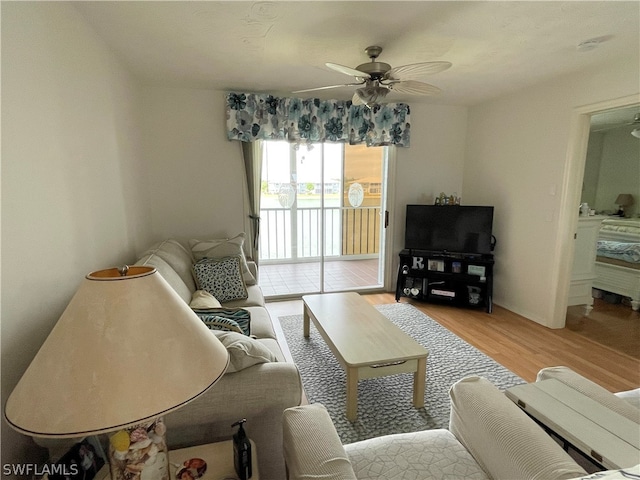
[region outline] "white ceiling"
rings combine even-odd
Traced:
[[[453,68],[423,80],[442,88],[443,92],[439,97],[409,97],[392,92],[387,100],[435,103],[453,105],[470,105],[564,74],[624,59],[637,62],[640,55],[640,2],[604,1],[513,1],[509,2],[489,1],[391,1],[231,2],[197,1],[165,2],[163,1],[72,2],[99,34],[129,66],[133,72],[147,83],[159,85],[284,94],[300,89],[352,82],[352,77],[327,69],[325,61],[353,67],[368,61],[363,49],[372,44],[385,48],[378,60],[394,66],[436,60],[452,61]],[[355,88],[349,87],[298,95],[349,100]],[[594,50],[583,52],[576,50],[579,43],[592,38],[606,39]]]

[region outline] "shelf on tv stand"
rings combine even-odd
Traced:
[[[472,253],[457,253],[445,251],[434,251],[415,249],[406,249],[400,252],[400,261],[396,289],[396,302],[403,296],[431,302],[446,303],[462,307],[484,308],[489,314],[492,310],[493,278],[493,271],[494,259],[492,254]]]
[[[438,251],[414,249],[406,249],[401,252],[401,255],[405,253],[409,255],[447,258],[468,260],[473,259],[482,259],[493,260],[493,254],[473,253],[458,252],[442,251]]]

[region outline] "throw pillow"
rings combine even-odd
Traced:
[[[193,239],[188,242],[190,246],[194,257],[196,261],[206,258],[218,258],[241,255],[242,274],[245,281],[246,285],[256,285],[256,280],[249,269],[247,264],[243,246],[245,239],[245,234],[241,233],[230,239],[225,239],[201,240]]]
[[[220,308],[221,306],[220,302],[210,293],[205,290],[197,290],[193,293],[190,305],[191,309],[201,309]]]
[[[194,311],[204,323],[213,322],[218,323],[222,320],[226,319],[233,322],[233,325],[237,325],[240,330],[233,329],[246,335],[250,335],[250,326],[251,316],[248,310],[241,308],[211,308],[203,309],[193,308]]]
[[[239,324],[233,320],[218,316],[214,315],[198,315],[205,325],[211,330],[217,330],[233,332],[239,333],[245,335]]]
[[[235,256],[218,259],[211,259],[207,258],[199,261],[193,266],[194,274],[199,289],[205,290],[211,294],[222,303],[227,301],[239,299],[247,299],[248,293],[241,272],[240,260],[239,256]]]
[[[214,333],[221,342],[228,350],[230,357],[230,363],[226,373],[233,373],[260,363],[276,362],[277,358],[267,347],[257,340],[235,332],[229,332],[215,331]]]

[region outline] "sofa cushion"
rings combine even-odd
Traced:
[[[197,290],[193,293],[191,301],[189,305],[193,309],[201,309],[220,308],[221,306],[220,302],[210,293],[205,290]]]
[[[266,338],[277,339],[273,323],[267,309],[263,307],[252,306],[243,308],[250,313],[251,319],[251,335],[258,338]],[[249,287],[250,290],[253,287]]]
[[[257,285],[251,285],[246,287],[247,291],[247,297],[244,299],[233,300],[227,301],[221,301],[224,307],[232,308],[237,307],[264,307],[265,303],[264,296],[261,288]]]
[[[174,269],[164,260],[160,257],[154,254],[148,254],[137,261],[135,265],[148,266],[154,267],[167,282],[188,305],[191,300],[192,290],[184,282]]]
[[[246,285],[256,285],[256,280],[248,267],[243,246],[245,239],[245,234],[241,233],[230,239],[222,239],[202,240],[192,239],[189,242],[195,261],[201,260],[205,258],[219,258],[238,255],[241,257],[242,274],[245,281]]]
[[[234,373],[257,364],[277,361],[277,358],[272,354],[270,350],[263,345],[258,341],[241,333],[217,331],[213,332],[216,336],[227,349],[230,357],[230,363],[226,373]]]
[[[276,339],[266,338],[255,338],[252,334],[252,337],[259,342],[266,348],[270,350],[272,354],[276,357],[279,362],[285,362],[289,361],[289,362],[293,363],[292,359],[287,359],[284,354],[282,350],[280,345]]]
[[[360,480],[382,480],[400,478],[436,479],[441,480],[467,479],[488,480],[489,478],[470,454],[451,432],[443,429],[437,429],[408,433],[403,433],[374,438],[350,444],[344,447],[349,458],[356,476]]]
[[[194,260],[190,251],[178,241],[174,239],[167,239],[155,245],[145,252],[142,256],[154,254],[163,259],[167,264],[171,266],[180,277],[188,288],[193,292],[196,288],[192,273],[192,267]]]
[[[248,295],[247,289],[242,276],[240,256],[232,256],[219,259],[207,258],[197,261],[193,267],[198,288],[209,292],[221,302],[240,299],[246,299]]]

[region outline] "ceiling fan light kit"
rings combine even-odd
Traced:
[[[300,93],[352,86],[362,86],[357,89],[352,98],[353,104],[371,107],[382,102],[391,90],[400,94],[417,95],[435,95],[441,92],[438,87],[416,80],[416,78],[441,72],[451,67],[451,63],[442,61],[414,63],[393,68],[389,64],[376,61],[383,49],[379,46],[370,46],[365,49],[365,53],[369,56],[370,62],[364,63],[353,68],[331,62],[324,64],[330,68],[341,73],[355,77],[358,83],[353,83],[298,90],[292,93]]]
[[[357,89],[352,100],[355,105],[362,104],[366,105],[370,107],[380,102],[378,100],[383,100],[389,92],[389,89],[382,87],[378,85],[367,85],[366,87]]]

